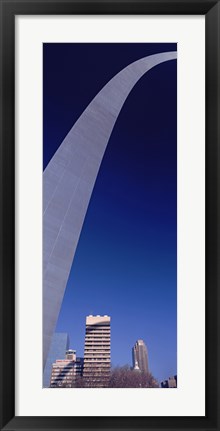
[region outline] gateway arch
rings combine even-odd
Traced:
[[[73,126],[48,164],[43,175],[43,361],[44,367],[46,361],[52,336],[54,332],[70,271],[88,206],[99,169],[113,128],[122,107],[132,88],[145,73],[155,66],[166,61],[177,59],[177,52],[164,52],[140,59],[130,64],[113,77],[94,98]]]

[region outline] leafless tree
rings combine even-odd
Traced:
[[[98,388],[102,387],[115,388],[158,388],[159,386],[158,382],[154,378],[151,373],[144,373],[139,370],[135,370],[131,369],[127,364],[125,366],[113,368],[110,373],[110,377],[106,380],[106,375],[102,376],[101,371],[98,373],[96,368],[96,373],[88,379],[82,376],[78,376],[74,378],[71,385],[63,383],[56,386],[56,387],[89,388]]]
[[[159,387],[158,382],[154,378],[151,373],[145,373],[138,370],[132,370],[128,365],[121,367],[117,367],[112,369],[109,382],[109,387],[114,388],[155,388]]]
[[[85,382],[83,376],[77,376],[75,380],[72,383],[72,387],[75,388],[84,388],[85,386]]]
[[[97,388],[108,387],[109,377],[109,371],[101,368],[97,368],[97,366],[91,366],[89,370],[89,374],[82,377],[81,376],[77,376],[73,382],[72,387],[79,388],[85,387],[88,388]]]

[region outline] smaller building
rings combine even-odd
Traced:
[[[76,358],[76,351],[70,349],[66,351],[66,359],[57,359],[52,365],[52,370],[51,374],[50,387],[55,388],[60,387],[64,387],[68,388],[73,387],[76,381],[77,377],[81,377],[83,372],[83,358]]]
[[[167,378],[169,379],[167,380],[165,380],[161,382],[161,388],[177,388],[177,377],[176,375],[172,377]]]

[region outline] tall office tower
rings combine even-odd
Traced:
[[[106,315],[102,316],[99,315],[95,316],[90,315],[86,317],[86,332],[85,337],[84,360],[84,365],[83,376],[86,387],[107,387],[110,375],[110,369],[111,365],[110,358],[110,317]]]
[[[82,358],[76,358],[76,350],[67,350],[65,359],[57,359],[52,365],[52,370],[51,374],[50,387],[74,387],[74,382],[75,384],[77,377],[82,377],[83,363]]]
[[[50,381],[52,365],[56,360],[58,358],[64,358],[66,352],[69,348],[69,337],[67,333],[54,333],[50,347],[49,352],[44,370],[43,377],[43,388],[51,386],[50,385]]]
[[[133,368],[136,369],[137,369],[137,365],[139,367],[140,371],[147,373],[149,372],[148,363],[148,355],[147,348],[143,340],[137,340],[132,350],[133,362]]]

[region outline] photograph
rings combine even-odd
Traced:
[[[82,430],[127,431],[216,431],[220,431],[219,375],[220,340],[219,323],[219,257],[220,159],[219,155],[220,69],[220,0],[125,1],[31,0],[0,0],[1,49],[0,74],[1,124],[0,237],[1,309],[0,366],[0,431]]]
[[[177,43],[43,43],[43,272],[43,357],[42,388],[108,388],[176,389],[178,372],[177,315],[177,68]]]

